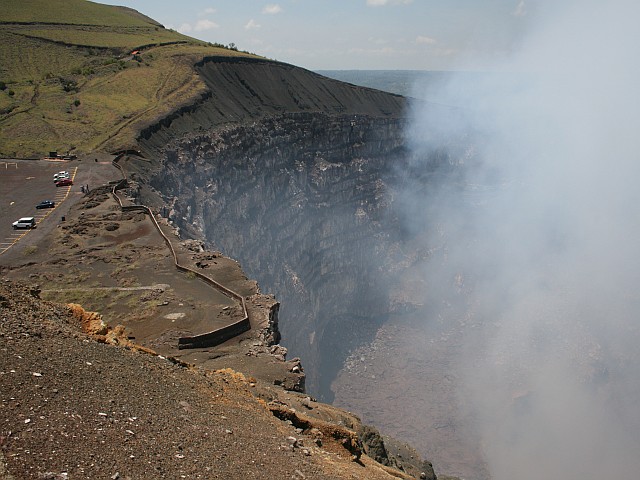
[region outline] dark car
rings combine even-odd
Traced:
[[[57,186],[55,187],[65,186],[69,186],[73,185],[73,181],[72,180],[67,178],[63,178],[63,179],[56,181],[55,185]]]
[[[46,201],[41,201],[40,203],[36,205],[36,209],[54,208],[55,206],[55,202],[50,200],[44,200]]]

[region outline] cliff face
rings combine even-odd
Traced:
[[[331,118],[324,115],[295,114],[273,117],[249,127],[239,127],[186,140],[175,149],[167,151],[163,172],[152,184],[173,202],[172,219],[192,236],[202,237],[240,262],[251,277],[257,279],[264,290],[274,293],[283,305],[280,313],[283,342],[297,356],[301,356],[308,375],[308,386],[313,393],[328,396],[329,371],[323,386],[320,373],[330,365],[336,369],[350,342],[366,338],[376,332],[371,320],[385,316],[389,308],[388,297],[381,283],[388,283],[387,254],[397,235],[386,230],[386,192],[383,177],[388,174],[386,162],[400,161],[401,151],[400,123],[383,119],[344,117]]]
[[[403,116],[406,108],[406,98],[371,89],[366,89],[324,77],[307,70],[281,63],[257,59],[225,57],[208,57],[195,66],[209,89],[196,104],[185,107],[141,132],[140,143],[143,149],[152,155],[164,150],[167,144],[195,132],[204,132],[225,125],[252,122],[270,116],[295,112],[322,113],[329,115],[354,114],[388,118],[399,118]]]
[[[397,300],[406,263],[401,231],[389,207],[393,200],[393,185],[400,183],[397,167],[407,161],[403,134],[406,104],[404,98],[333,81],[301,69],[271,62],[223,61],[218,59],[203,63],[200,68],[211,90],[201,103],[146,131],[140,142],[146,150],[160,152],[161,168],[156,169],[150,182],[170,207],[164,212],[189,236],[203,238],[212,246],[239,260],[247,273],[281,301],[280,322],[284,345],[304,362],[308,391],[328,401],[333,400],[330,384],[351,349],[371,338],[390,312],[412,309],[411,298]]]

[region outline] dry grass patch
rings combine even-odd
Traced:
[[[152,20],[126,8],[101,4],[82,0],[28,0],[3,0],[2,9],[3,21],[9,23],[53,23],[83,25],[89,25],[141,27],[148,27]]]
[[[14,29],[13,33],[34,38],[40,38],[51,41],[91,47],[130,50],[138,45],[149,44],[160,44],[172,42],[184,42],[193,40],[172,30],[167,30],[159,27],[128,29],[120,29],[119,31],[107,30],[101,27],[94,27],[87,26],[82,27],[59,29],[61,28],[46,28]]]
[[[22,252],[22,253],[24,256],[28,256],[32,255],[38,251],[38,247],[34,245],[30,245],[30,246],[25,247]]]

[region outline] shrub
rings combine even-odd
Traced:
[[[59,79],[64,91],[67,92],[78,91],[77,83],[75,80],[61,77]]]

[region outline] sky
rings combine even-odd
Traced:
[[[102,3],[131,7],[172,29],[202,40],[227,45],[234,43],[239,49],[313,70],[486,70],[512,52],[526,28],[531,11],[525,0],[243,0],[115,0]]]

